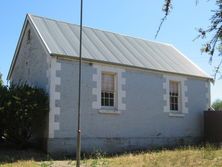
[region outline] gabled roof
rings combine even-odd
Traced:
[[[171,73],[176,73],[184,75],[194,76],[204,78],[210,78],[207,74],[175,48],[173,45],[145,40],[122,35],[110,32],[95,29],[87,27],[83,27],[83,40],[82,53],[83,59],[108,63],[123,65],[158,71],[161,71]],[[31,22],[42,41],[50,54],[53,55],[69,56],[78,58],[79,54],[79,26],[72,24],[32,15],[28,15],[27,19]]]

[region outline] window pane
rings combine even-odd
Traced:
[[[170,86],[169,84],[170,92],[169,91],[170,99],[170,110],[177,111],[178,111],[179,107],[178,108],[179,104],[179,99],[178,101],[179,97],[179,82],[174,81],[170,81]]]
[[[178,104],[175,104],[175,109],[177,112],[178,108]]]
[[[173,103],[173,98],[174,97],[170,96],[170,104]]]
[[[178,82],[176,82],[170,81],[170,92],[173,93],[177,93],[178,91]]]
[[[101,105],[104,106],[114,106],[114,88],[115,84],[113,83],[115,83],[114,79],[115,81],[115,76],[114,74],[106,73],[102,73],[102,88],[101,93],[102,91],[101,98]]]
[[[104,74],[103,72],[102,77],[102,90],[110,91],[114,91],[114,75],[112,74]]]
[[[101,105],[104,106],[105,105],[104,100],[103,98],[101,101]]]
[[[110,106],[114,106],[114,99],[110,99]]]
[[[105,98],[108,98],[109,97],[109,93],[105,92]]]
[[[175,97],[175,103],[178,104],[178,99],[179,98]]]
[[[105,99],[105,105],[103,106],[109,106],[109,100],[107,99]]]
[[[174,110],[174,106],[171,102],[170,106],[170,110]]]

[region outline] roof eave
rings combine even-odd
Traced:
[[[180,52],[180,56],[181,55],[194,66],[205,75],[208,76],[205,78],[209,78],[212,83],[214,82],[214,78],[209,76],[206,72],[202,70],[199,66],[192,61],[179,50],[174,46],[175,45],[170,44],[171,47],[175,49],[179,54]]]
[[[106,61],[99,60],[86,58],[82,58],[84,62],[85,61],[99,63],[114,65],[127,67],[132,68],[144,70],[149,71],[157,72],[161,72],[171,74],[173,74],[187,76],[194,77],[198,78],[207,79],[211,82],[212,82],[213,84],[214,80],[212,77],[208,76],[204,77],[205,76],[200,76],[187,74],[172,72],[160,70],[146,68],[135,66],[123,64],[110,62]],[[54,53],[49,54],[52,56],[64,58],[67,58],[71,60],[71,59],[76,60],[80,59],[79,58],[78,56],[66,55],[65,55]]]

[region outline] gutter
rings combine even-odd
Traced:
[[[205,77],[194,75],[187,74],[181,73],[172,72],[160,70],[154,69],[152,69],[141,67],[129,65],[119,63],[115,63],[106,61],[99,60],[86,58],[82,58],[83,62],[88,63],[94,63],[107,64],[116,66],[127,67],[127,68],[140,70],[154,72],[160,73],[164,73],[178,75],[178,74],[181,75],[185,76],[198,78],[210,80],[209,81],[212,83],[214,83],[214,79],[211,77]],[[54,53],[52,53],[51,56],[52,56],[66,60],[72,61],[73,60],[79,61],[79,57],[77,56],[65,55]]]

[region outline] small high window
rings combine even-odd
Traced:
[[[101,92],[101,106],[104,107],[114,107],[115,101],[115,74],[109,73],[102,73],[102,77],[101,79],[102,83],[101,88],[102,89]]]
[[[170,110],[173,111],[179,111],[180,109],[180,82],[174,81],[170,81],[170,89],[169,93],[171,94],[169,96],[170,100],[169,98],[170,102]]]
[[[27,33],[27,42],[30,42],[31,38],[31,30],[29,29]]]

